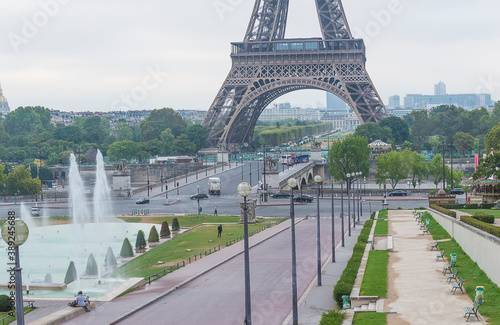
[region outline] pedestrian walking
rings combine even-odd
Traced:
[[[217,206],[215,206],[214,215],[217,216],[218,215]]]
[[[223,230],[221,223],[218,227],[218,236],[216,237],[220,238],[222,233],[222,229]]]

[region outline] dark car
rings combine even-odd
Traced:
[[[294,201],[297,202],[311,202],[313,201],[313,197],[308,195],[304,195],[306,194],[299,196],[294,198]]]
[[[289,198],[290,196],[290,194],[286,192],[281,192],[271,195],[272,198]]]
[[[395,190],[391,192],[390,191],[389,196],[406,196],[407,194],[408,193],[402,190]]]
[[[192,200],[203,199],[208,199],[208,195],[204,193],[199,193],[201,194],[197,194],[192,196],[191,197]]]
[[[459,195],[463,195],[464,193],[463,189],[461,188],[455,188],[451,190],[450,193],[450,194]]]
[[[149,199],[145,198],[141,198],[137,200],[136,203],[137,204],[145,204],[149,203]]]

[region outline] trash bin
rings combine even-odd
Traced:
[[[427,218],[426,221],[426,225],[429,226],[430,221],[431,220]]]
[[[476,286],[475,293],[475,301],[480,304],[482,304],[484,301],[484,286]]]
[[[457,254],[455,253],[451,253],[450,256],[451,262],[454,264],[456,264]]]
[[[348,309],[350,309],[349,298],[349,296],[348,295],[344,295],[342,296],[343,302],[343,307],[342,305],[343,310]]]

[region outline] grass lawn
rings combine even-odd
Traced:
[[[352,325],[385,325],[387,321],[385,313],[366,312],[368,313],[355,313]]]
[[[5,325],[13,323],[17,318],[16,317],[16,313],[14,309],[13,314],[14,312],[13,316],[10,316],[4,319],[2,325],[6,324]],[[34,310],[35,308],[28,307],[24,309],[24,313],[25,315],[30,312]],[[8,312],[0,312],[0,319],[4,318],[5,317],[10,313]]]
[[[134,223],[138,223],[142,222],[151,223],[161,224],[163,221],[167,221],[169,225],[172,225],[173,218],[177,218],[179,222],[180,227],[188,227],[188,228],[204,223],[238,223],[241,217],[237,216],[224,216],[202,215],[189,215],[185,216],[145,216],[141,217],[137,216],[131,217],[118,217],[127,222]],[[261,223],[270,221],[268,220],[257,219]]]
[[[377,220],[376,227],[375,225],[374,235],[388,235],[388,221],[386,220]]]
[[[445,251],[445,255],[448,260],[450,260],[450,253],[457,253],[457,261],[455,267],[458,271],[458,276],[464,278],[464,288],[470,299],[474,301],[475,297],[475,290],[476,286],[485,286],[485,291],[484,302],[479,309],[479,311],[487,320],[488,324],[496,324],[500,325],[500,301],[500,288],[490,280],[486,274],[481,269],[462,249],[455,239],[449,241],[439,242],[439,248]],[[432,219],[431,224],[435,226],[429,230],[435,240],[443,239],[442,232],[447,233],[444,229]],[[435,237],[433,230],[438,234]]]
[[[485,213],[488,214],[492,215],[496,218],[500,218],[500,210],[486,209],[460,209],[457,211],[459,211],[473,215],[477,212]]]
[[[430,220],[428,229],[434,240],[450,239],[451,237],[445,229],[432,217],[430,213],[426,212],[425,211],[424,218],[423,217],[425,223],[425,218]],[[441,247],[441,243],[440,242],[439,247]]]
[[[223,225],[223,231],[222,238],[217,238],[217,225],[213,225],[205,226],[194,229],[182,234],[122,266],[113,272],[113,276],[132,277],[147,277],[160,271],[170,265],[189,258],[191,256],[219,245],[225,246],[225,242],[243,235],[243,225],[238,224],[232,225]],[[249,224],[249,232],[262,227],[262,224]],[[157,265],[158,261],[166,263]],[[185,251],[189,249],[192,251]]]
[[[388,217],[388,210],[386,209],[382,209],[384,210],[380,210],[378,216],[379,219],[387,219]]]
[[[375,250],[369,252],[368,260],[365,272],[360,290],[360,295],[365,296],[370,296],[387,297],[387,277],[388,260],[389,256],[387,250]]]

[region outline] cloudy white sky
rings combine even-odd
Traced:
[[[230,42],[242,41],[255,0],[148,0],[142,1],[120,0],[26,0],[20,1],[0,0],[0,82],[11,107],[37,105],[68,111],[128,109],[151,109],[165,107],[207,110],[230,69]],[[434,84],[440,81],[447,83],[448,93],[490,92],[495,100],[500,100],[500,29],[498,23],[500,1],[489,0],[344,0],[343,4],[354,37],[363,37],[367,46],[367,69],[385,103],[390,95],[413,93],[432,94]],[[321,37],[313,0],[290,0],[287,37]],[[302,91],[277,99],[304,107],[325,102],[325,93]]]

